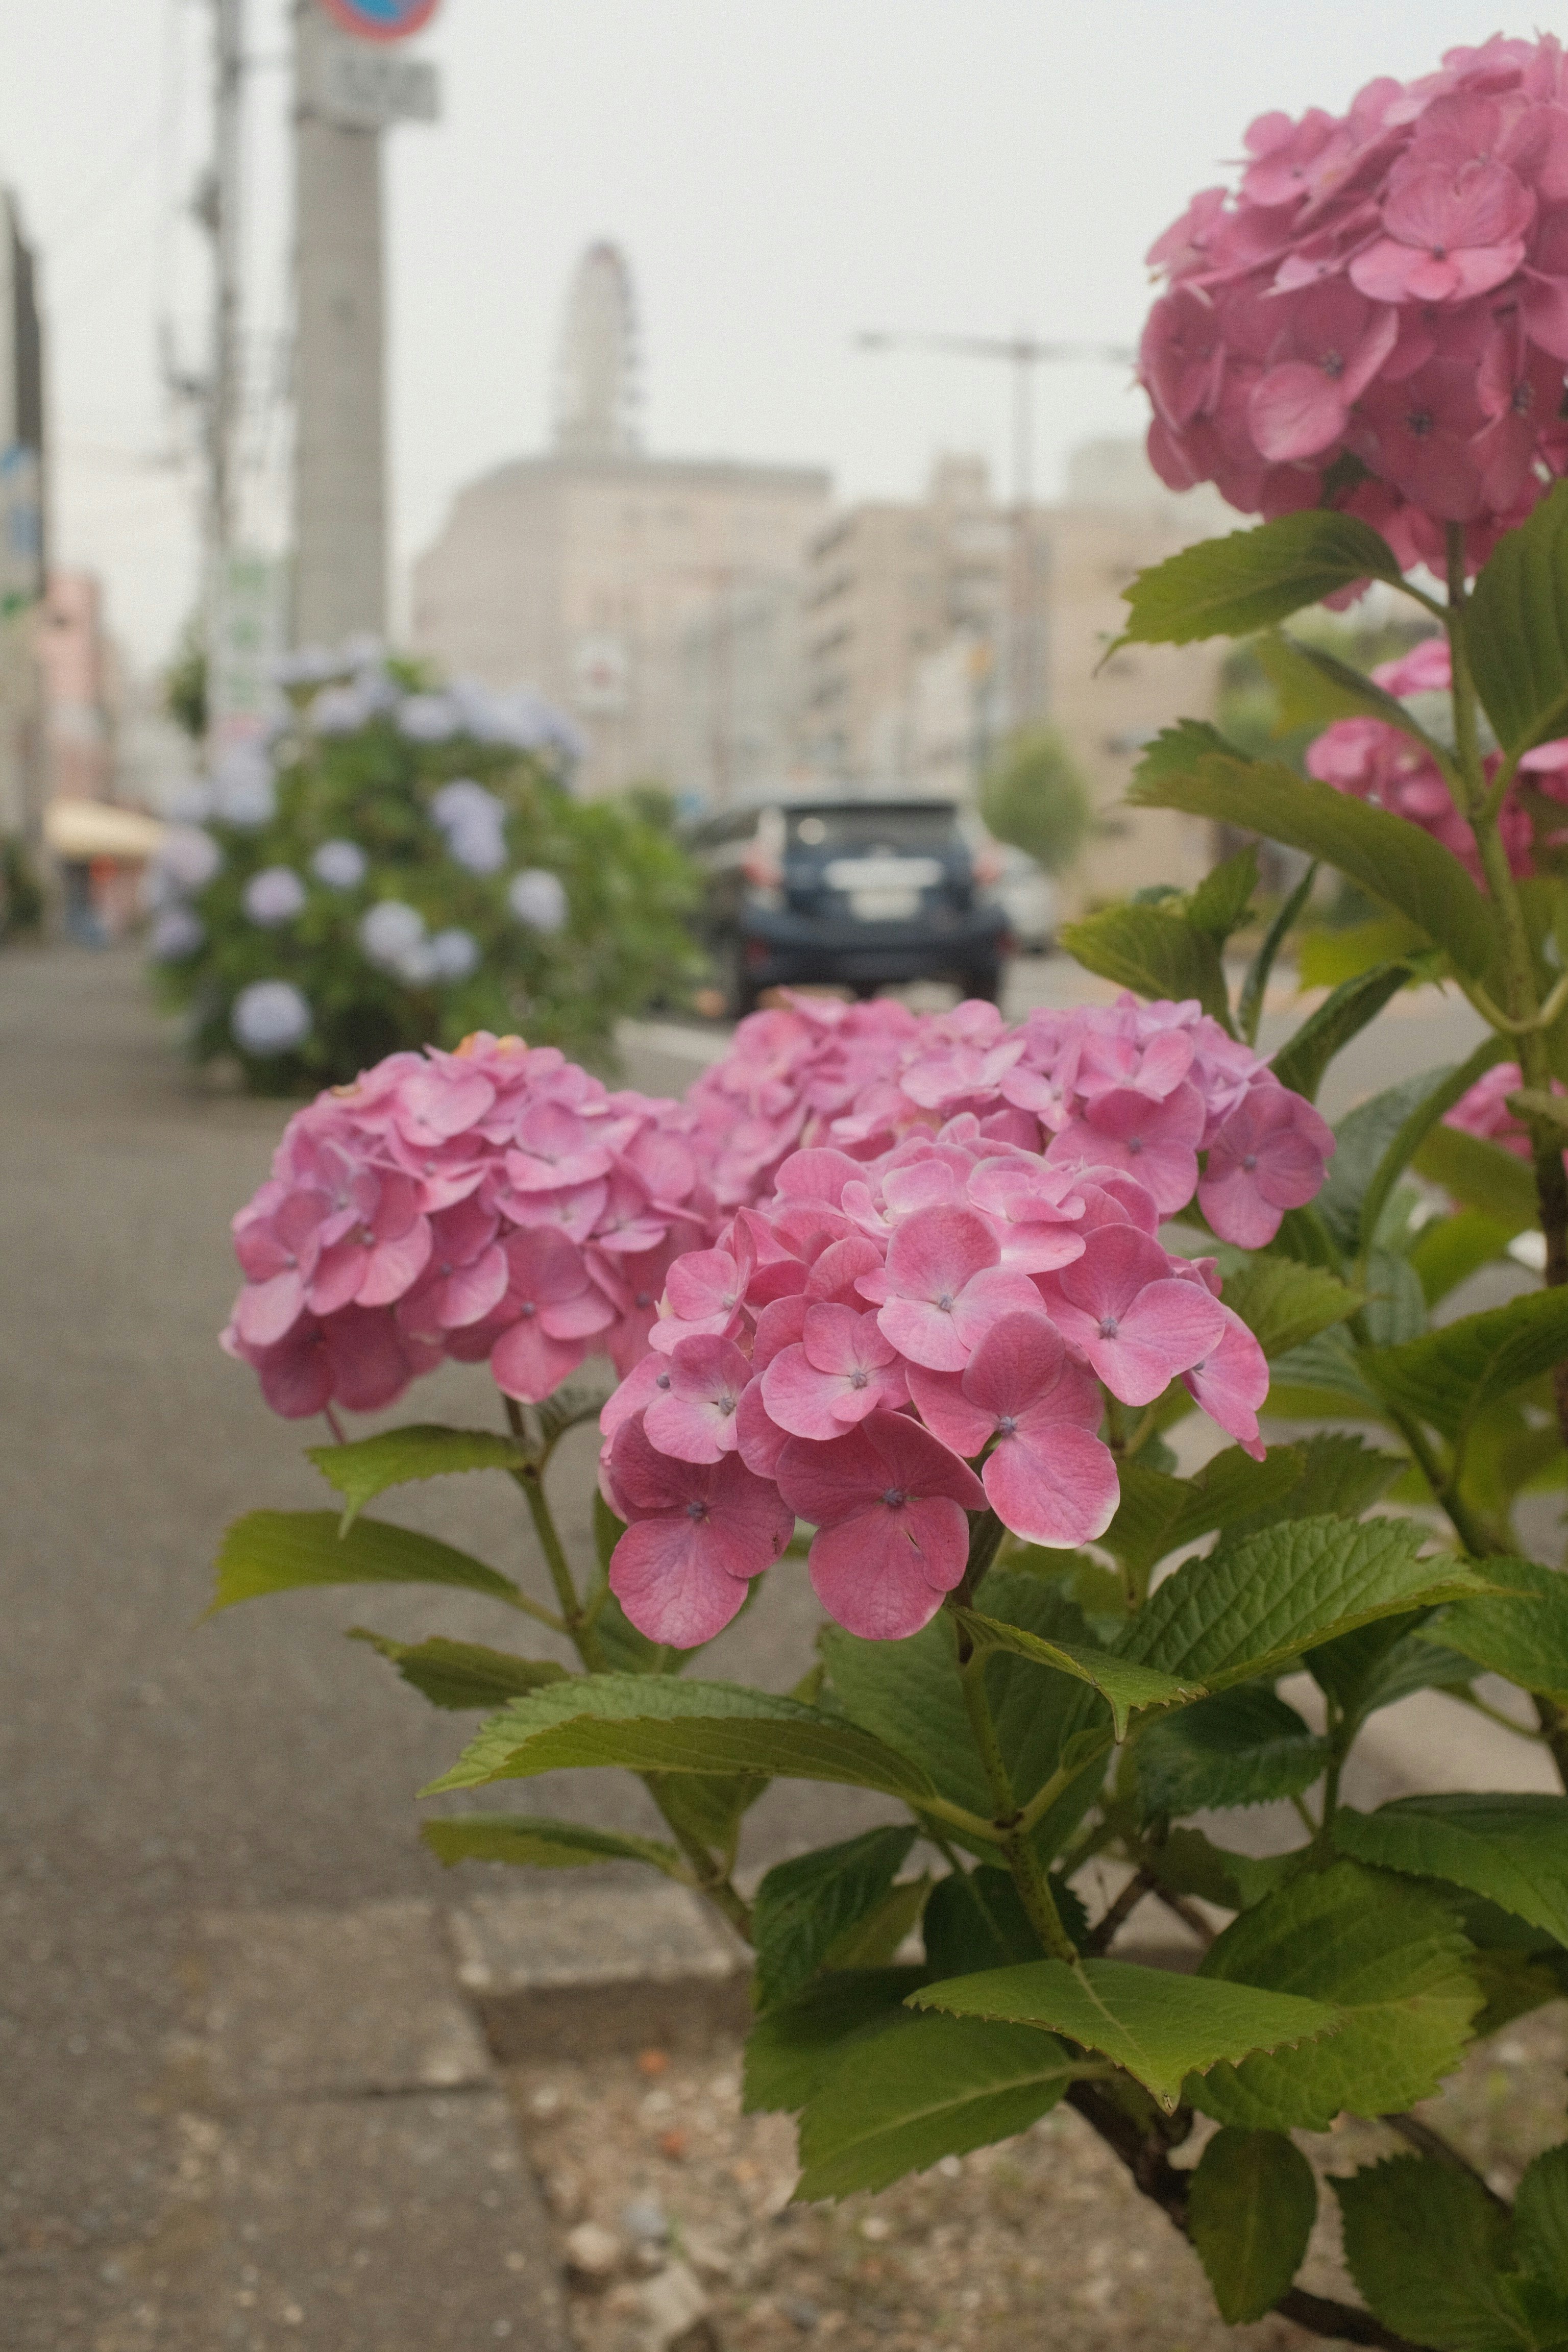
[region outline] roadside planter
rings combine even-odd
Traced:
[[[1256,1044],[1268,979],[1311,883],[1278,909],[1234,996],[1224,958],[1258,887],[1249,849],[1185,896],[1105,911],[1064,935],[1079,960],[1128,991],[1114,1006],[1029,1016],[797,1003],[753,1015],[682,1105],[608,1093],[556,1053],[501,1033],[382,1064],[290,1121],[270,1181],[235,1223],[245,1282],[226,1339],[285,1415],[384,1407],[443,1354],[489,1365],[500,1399],[490,1427],[406,1429],[311,1449],[338,1507],[240,1519],[219,1555],[217,1606],[290,1586],[419,1580],[476,1591],[571,1640],[578,1667],[445,1639],[372,1642],[433,1703],[485,1716],[437,1788],[462,1790],[586,1765],[640,1775],[666,1832],[635,1838],[520,1811],[427,1822],[436,1853],[553,1868],[631,1857],[701,1892],[756,1949],[748,2104],[798,2112],[802,2199],[876,2189],[1070,2105],[1196,2247],[1227,2321],[1279,2312],[1321,2336],[1477,2352],[1568,2342],[1568,2144],[1537,2156],[1510,2208],[1411,2107],[1436,2095],[1474,2043],[1568,1990],[1568,1797],[1463,1790],[1356,1811],[1340,1797],[1346,1759],[1376,1712],[1419,1689],[1473,1705],[1483,1673],[1515,1685],[1517,1723],[1568,1772],[1568,1578],[1523,1547],[1517,1502],[1563,1480],[1568,1408],[1568,903],[1557,811],[1568,719],[1568,488],[1561,488],[1568,131],[1555,42],[1458,50],[1423,84],[1373,83],[1344,119],[1260,120],[1238,196],[1209,191],[1154,250],[1170,277],[1144,343],[1158,464],[1270,519],[1143,573],[1128,591],[1131,641],[1262,635],[1290,726],[1321,722],[1308,777],[1186,720],[1150,747],[1132,796],[1263,834],[1350,879],[1375,906],[1347,978],[1266,1065]],[[1331,1129],[1312,1106],[1331,1062],[1414,979],[1458,989],[1487,1026],[1475,1054],[1363,1101]],[[405,1481],[485,1469],[514,1481],[550,1576],[549,1598],[370,1507]],[[807,1575],[825,1611],[816,1664],[787,1692],[708,1679],[700,1654],[766,1575]],[[886,1825],[771,1869],[748,1900],[733,1876],[747,1808],[778,1777],[868,1788],[887,1800]],[[1414,601],[1435,626],[1422,675],[1368,681],[1281,631],[1293,613],[1376,579]],[[1333,2179],[1357,2308],[1296,2286],[1319,2193],[1298,2136],[1383,2117],[1409,2150]],[[595,1416],[602,1433],[595,1559],[569,1559],[547,1493],[562,1433]],[[1144,1898],[1228,1917],[1191,1977],[1117,1957],[1121,1929]],[[1266,1859],[1237,1850],[1211,1817],[1273,1800],[1293,1806],[1300,1834]],[[1505,1307],[1453,1313],[1465,1277],[1510,1252],[1542,1275]],[[1126,1891],[1090,1918],[1074,1884],[1093,1857],[1126,1865]],[[1219,1448],[1188,1477],[1169,1441],[1193,1414],[1215,1423]],[[1303,1668],[1320,1696],[1311,1721],[1277,1686]],[[1200,2116],[1217,2125],[1195,2166],[1182,2153]],[[1310,1433],[1268,1444],[1270,1415]]]

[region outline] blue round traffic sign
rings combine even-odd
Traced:
[[[329,16],[345,32],[363,39],[386,42],[404,38],[422,29],[435,15],[440,0],[321,0]]]

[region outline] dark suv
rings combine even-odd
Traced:
[[[952,981],[964,995],[995,1001],[1008,941],[1005,912],[987,892],[954,802],[844,798],[755,799],[699,822],[688,843],[708,877],[703,928],[731,1018],[745,1014],[770,986],[806,982],[844,984],[867,996],[883,984],[924,978]]]

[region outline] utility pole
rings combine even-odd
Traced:
[[[241,341],[241,184],[244,59],[244,0],[213,0],[215,23],[214,159],[208,190],[209,223],[214,241],[214,324],[208,415],[208,475],[207,549],[210,572],[218,570],[235,541],[238,489],[237,456],[243,414]]]
[[[357,634],[385,635],[388,553],[382,131],[398,120],[434,121],[439,107],[435,67],[398,55],[389,47],[425,26],[436,12],[437,0],[295,0],[295,395],[293,640],[334,646]]]
[[[1009,337],[951,333],[875,331],[858,335],[858,347],[868,351],[914,347],[1006,362],[1012,369],[1012,467],[1013,544],[1008,598],[1009,645],[1007,672],[1011,722],[1015,728],[1037,715],[1045,703],[1040,661],[1037,557],[1032,517],[1034,456],[1034,371],[1040,364],[1079,361],[1131,362],[1134,355],[1128,348],[1108,343],[1047,341],[1021,333]]]
[[[382,143],[379,129],[334,121],[322,99],[328,53],[339,39],[312,0],[296,0],[295,184],[296,288],[293,639],[334,646],[355,634],[385,635],[387,556]]]

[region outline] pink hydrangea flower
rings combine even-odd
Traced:
[[[1062,1335],[1119,1400],[1135,1407],[1152,1402],[1173,1379],[1204,1358],[1219,1339],[1225,1324],[1218,1301],[1172,1272],[1170,1261],[1154,1239],[1129,1224],[1111,1223],[1090,1235],[1083,1258],[1042,1281],[1047,1309]]]
[[[794,1517],[773,1485],[753,1475],[733,1452],[714,1462],[691,1463],[658,1451],[648,1443],[638,1417],[623,1423],[612,1451],[610,1475],[616,1508],[628,1523],[612,1555],[608,1582],[629,1618],[651,1638],[679,1649],[693,1648],[712,1638],[736,1614],[745,1598],[748,1581],[779,1557],[794,1534]]]
[[[1183,1373],[1184,1382],[1202,1409],[1256,1459],[1263,1459],[1266,1450],[1259,1433],[1258,1415],[1266,1402],[1269,1385],[1268,1364],[1256,1338],[1232,1311],[1220,1304],[1222,1326],[1217,1340],[1211,1345],[1205,1356]]]
[[[752,1374],[750,1360],[730,1340],[718,1336],[700,1336],[681,1340],[668,1358],[668,1386],[648,1401],[643,1422],[649,1442],[662,1452],[689,1463],[715,1463],[737,1445],[736,1410]]]
[[[773,1357],[763,1374],[763,1397],[769,1417],[791,1435],[826,1441],[836,1437],[874,1411],[897,1411],[909,1394],[905,1367],[893,1342],[881,1330],[876,1318],[842,1305],[820,1303],[805,1306],[801,1339]]]
[[[1117,1508],[1120,1494],[1114,1457],[1096,1434],[1102,1416],[1102,1401],[1094,1380],[1068,1360],[1062,1338],[1045,1314],[1005,1314],[985,1334],[962,1374],[933,1373],[917,1366],[910,1373],[910,1391],[928,1428],[955,1453],[972,1458],[995,1439],[980,1474],[987,1498],[1007,1527],[1027,1540],[1050,1547],[1073,1547],[1103,1534]]]
[[[969,1552],[968,1511],[984,1506],[984,1490],[967,1466],[927,1431],[900,1414],[875,1412],[848,1433],[824,1445],[794,1439],[784,1448],[777,1471],[778,1491],[792,1511],[817,1525],[809,1558],[812,1584],[828,1612],[850,1631],[873,1639],[899,1639],[931,1621],[942,1599],[962,1579]]]
[[[683,1107],[627,1092],[613,1095],[555,1050],[479,1034],[454,1053],[394,1054],[348,1087],[327,1092],[289,1121],[268,1180],[235,1222],[235,1246],[246,1278],[225,1344],[258,1370],[267,1397],[288,1413],[390,1401],[415,1375],[447,1357],[491,1363],[507,1392],[537,1402],[597,1349],[627,1371],[640,1357],[672,1263],[713,1233],[714,1209],[689,1144]],[[363,1311],[392,1307],[399,1341],[376,1340],[382,1370],[372,1379]]]
[[[1314,1197],[1323,1183],[1326,1161],[1336,1148],[1331,1129],[1305,1099],[1275,1082],[1259,1081],[1227,1116],[1212,1141],[1197,1193],[1199,1204],[1214,1231],[1224,1240],[1246,1248],[1261,1248],[1274,1238],[1285,1211],[1302,1206]]]
[[[1001,1245],[989,1222],[974,1209],[955,1205],[921,1208],[898,1227],[890,1242],[883,1273],[860,1276],[857,1286],[862,1296],[879,1303],[879,1328],[907,1360],[940,1370],[960,1370],[992,1322],[1009,1308],[1034,1303],[1029,1277],[1000,1267]]]
[[[1211,480],[1241,510],[1275,517],[1332,499],[1380,529],[1405,566],[1443,559],[1445,523],[1463,523],[1470,569],[1568,467],[1568,434],[1561,411],[1568,338],[1568,130],[1561,44],[1550,37],[1448,51],[1440,71],[1404,87],[1387,77],[1366,85],[1342,118],[1313,108],[1298,121],[1269,113],[1249,127],[1238,186],[1205,191],[1149,253],[1167,282],[1146,323],[1139,370],[1154,412],[1148,440],[1152,463],[1174,488]],[[1346,490],[1344,459],[1356,459],[1366,476]]]

